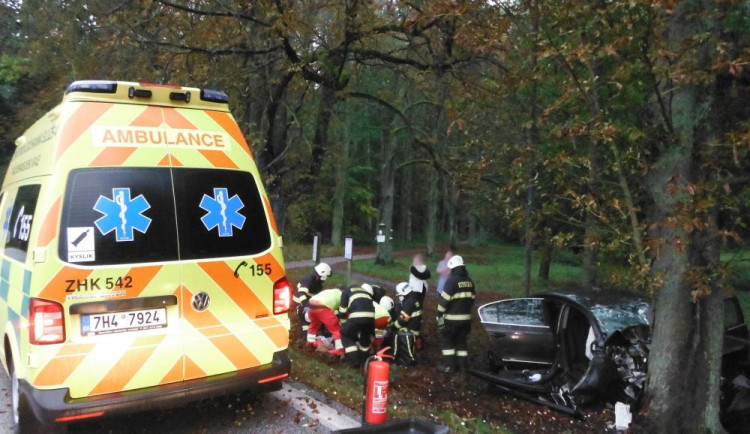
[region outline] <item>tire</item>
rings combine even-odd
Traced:
[[[502,361],[492,350],[488,350],[486,357],[488,363],[489,371],[494,374],[496,374],[503,370],[507,370],[507,366]]]
[[[13,434],[64,434],[67,430],[67,426],[62,424],[56,425],[47,425],[38,420],[29,406],[25,397],[21,396],[19,390],[19,383],[12,360],[9,360],[8,364],[10,372],[12,409],[14,421]]]

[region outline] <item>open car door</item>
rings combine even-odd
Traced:
[[[565,374],[564,359],[567,352],[563,341],[571,319],[571,308],[568,304],[537,298],[503,300],[482,306],[479,310],[481,320],[490,337],[493,353],[497,352],[504,362],[525,362],[527,369],[521,367],[492,372],[484,372],[470,368],[467,372],[488,382],[504,393],[549,407],[574,416],[580,416],[577,406],[570,395],[571,383]],[[537,366],[529,368],[530,363]]]
[[[481,322],[490,339],[491,345],[489,353],[491,368],[495,370],[500,368],[517,367],[522,364],[534,368],[550,366],[554,360],[556,351],[553,331],[546,318],[542,298],[521,298],[498,301],[481,306],[478,310]]]

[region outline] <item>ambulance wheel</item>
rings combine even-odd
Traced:
[[[11,358],[8,363],[11,380],[11,390],[14,425],[13,430],[14,434],[61,434],[67,432],[67,427],[64,425],[48,425],[43,423],[38,420],[27,403],[25,398],[20,395],[19,390],[19,381]]]

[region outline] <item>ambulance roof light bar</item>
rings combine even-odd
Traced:
[[[113,81],[93,80],[85,80],[81,81],[75,81],[66,88],[65,93],[66,95],[72,92],[78,92],[101,93],[113,94],[116,93],[117,87],[117,82]]]
[[[219,91],[208,89],[201,89],[200,96],[201,100],[211,102],[229,104],[229,99],[226,93]]]

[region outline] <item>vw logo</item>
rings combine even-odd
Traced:
[[[209,307],[210,303],[210,298],[208,294],[204,292],[199,292],[194,294],[192,298],[192,306],[196,312],[200,312],[204,311]]]

